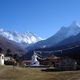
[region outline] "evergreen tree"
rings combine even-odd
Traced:
[[[7,49],[5,56],[9,56],[12,57],[11,50],[9,49]]]
[[[0,53],[2,53],[2,51],[3,51],[1,47],[0,48]]]

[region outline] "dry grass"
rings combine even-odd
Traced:
[[[15,67],[15,68],[7,66],[8,67],[4,66],[6,67],[1,67],[0,65],[0,69],[1,69],[5,68],[4,72],[0,74],[0,80],[79,80],[80,78],[79,79],[80,75],[80,71],[70,71],[56,72],[44,72],[37,68],[23,68]]]

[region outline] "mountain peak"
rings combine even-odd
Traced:
[[[30,44],[35,43],[41,40],[42,39],[31,32],[27,32],[23,33],[16,32],[12,31],[14,32],[9,31],[5,31],[5,30],[1,28],[0,31],[0,35],[8,39],[18,43],[25,43]]]
[[[71,25],[69,26],[72,27],[80,27],[80,23],[76,21],[73,21]]]

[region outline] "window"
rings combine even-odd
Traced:
[[[4,59],[4,56],[2,56],[2,59]]]

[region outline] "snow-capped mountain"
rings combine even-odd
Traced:
[[[0,35],[8,39],[18,43],[23,43],[30,44],[35,43],[41,40],[43,40],[39,37],[38,37],[32,33],[30,32],[22,33],[14,32],[6,31],[2,29],[0,29]]]
[[[75,22],[73,22],[70,26],[64,27],[66,26],[61,27],[61,28],[56,34],[45,40],[37,42],[37,43],[33,45],[33,48],[36,48],[34,47],[39,48],[45,48],[49,47],[54,46],[63,40],[68,38],[72,36],[76,36],[79,32],[80,34],[80,27],[79,23]]]
[[[80,26],[77,22],[73,22],[70,26],[64,27],[66,26],[61,27],[61,28],[56,34],[51,37],[47,39],[47,41],[49,44],[47,45],[51,44],[50,45],[52,44],[53,45],[69,37],[74,36],[76,36],[79,32],[80,34]]]
[[[62,31],[66,31],[65,35],[66,37],[78,35],[76,34],[80,33],[80,26],[78,22],[74,22],[68,27],[63,27],[66,28]]]

